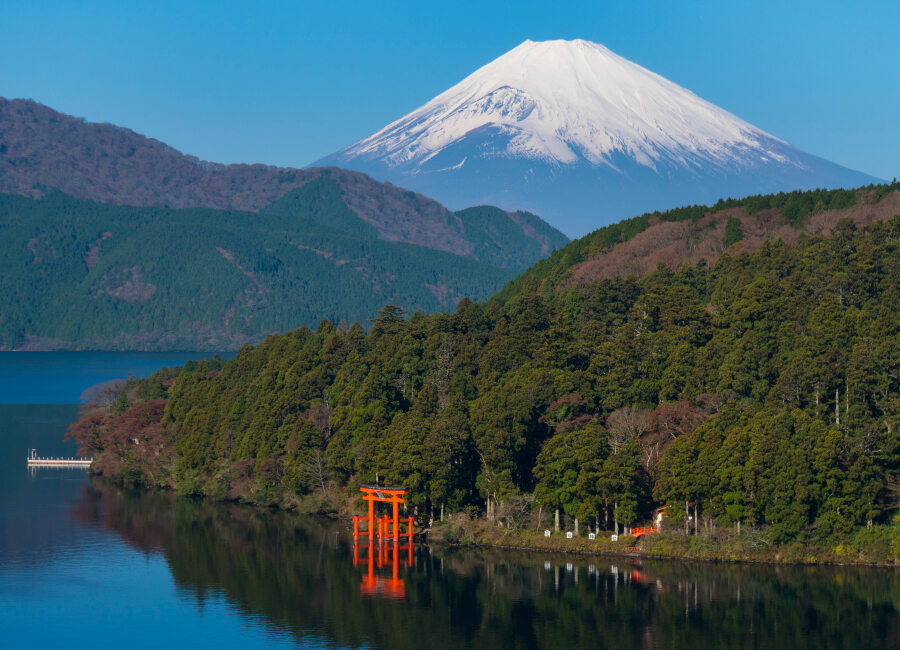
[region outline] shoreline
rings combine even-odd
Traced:
[[[452,548],[493,549],[533,553],[571,555],[585,558],[596,557],[684,562],[694,562],[710,564],[754,565],[806,567],[866,567],[888,569],[900,569],[900,561],[896,564],[881,562],[849,561],[826,561],[808,562],[788,560],[776,560],[741,558],[731,559],[697,556],[653,555],[642,553],[593,550],[547,548],[484,543],[479,544],[446,542],[442,540],[426,539],[426,543]]]
[[[630,553],[627,548],[636,545],[630,536],[626,541],[613,542],[606,539],[589,540],[585,535],[568,540],[557,533],[551,537],[538,536],[535,531],[501,531],[480,520],[457,522],[456,530],[441,530],[454,527],[454,522],[445,522],[429,530],[426,538],[427,542],[457,547],[494,548],[519,551],[656,560],[693,561],[727,564],[762,564],[772,566],[861,566],[900,569],[900,558],[895,555],[888,557],[875,553],[869,556],[846,547],[852,539],[820,545],[797,542],[779,545],[770,545],[755,551],[742,546],[743,541],[734,536],[728,539],[717,539],[704,534],[686,536],[679,533],[665,533],[642,536],[642,550]]]
[[[531,529],[511,530],[499,527],[482,518],[470,519],[464,513],[452,513],[442,522],[434,520],[432,528],[422,527],[415,537],[423,543],[460,548],[489,548],[522,552],[551,553],[650,560],[694,561],[725,564],[756,564],[772,566],[848,566],[889,568],[900,569],[900,554],[881,547],[865,553],[853,545],[861,543],[851,537],[840,540],[823,541],[820,545],[799,541],[777,545],[765,540],[765,531],[748,530],[739,537],[721,529],[716,534],[704,533],[686,536],[679,532],[666,532],[644,535],[641,539],[641,552],[628,552],[626,548],[637,545],[631,536],[615,543],[605,536],[591,541],[584,535],[570,539],[563,537],[564,532],[554,533],[548,538]],[[263,503],[242,499],[217,499],[207,496],[199,496],[205,500],[234,503],[261,511],[286,511],[302,517],[327,518],[339,522],[342,527],[352,532],[352,515],[365,515],[347,494],[337,491],[324,494],[299,495],[288,504]],[[132,489],[170,491],[180,498],[189,498],[170,488],[139,485],[126,486],[122,481],[91,470],[92,478]],[[856,532],[865,535],[866,528]]]
[[[830,540],[819,545],[803,542],[775,545],[762,542],[765,531],[746,531],[741,537],[720,530],[718,538],[707,533],[686,536],[679,532],[666,532],[641,536],[641,552],[628,552],[626,548],[637,545],[631,536],[613,543],[607,535],[590,541],[586,535],[567,539],[564,532],[554,533],[548,538],[531,529],[510,530],[498,527],[482,518],[470,520],[464,513],[452,513],[442,522],[434,520],[432,528],[423,527],[414,537],[424,543],[457,548],[489,548],[522,552],[551,553],[653,560],[692,561],[726,564],[758,564],[772,566],[850,566],[900,569],[900,553],[872,553],[868,555],[852,549],[853,539]],[[299,516],[327,517],[339,521],[348,531],[352,531],[352,515],[366,515],[343,495],[315,496],[308,495],[290,509]],[[763,548],[750,550],[745,543],[759,543]],[[326,511],[321,506],[329,500],[332,510]],[[271,509],[272,506],[246,503],[254,507]]]

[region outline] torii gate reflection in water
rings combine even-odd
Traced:
[[[367,545],[368,557],[362,559],[368,562],[367,574],[363,576],[360,585],[360,595],[366,597],[376,597],[401,599],[406,597],[405,581],[399,577],[399,567],[401,563],[410,568],[413,564],[413,544],[400,545],[396,540],[392,545],[378,544],[377,559],[375,555],[375,546],[371,544]],[[392,573],[390,578],[375,575],[376,559],[379,570],[390,562]],[[353,562],[356,567],[360,562],[359,545],[355,540]],[[407,557],[401,562],[400,551],[407,551]]]
[[[413,563],[413,538],[414,530],[412,517],[405,518],[401,521],[407,525],[407,531],[400,533],[399,505],[406,502],[402,497],[408,492],[405,488],[361,485],[360,489],[364,494],[363,499],[368,502],[368,529],[360,532],[360,523],[367,520],[354,515],[354,567],[360,563],[359,546],[360,536],[368,537],[368,571],[361,581],[360,592],[362,596],[377,596],[391,598],[405,598],[405,582],[399,578],[400,550],[408,551],[405,564],[411,567]],[[375,543],[376,521],[378,536],[378,549],[377,562],[378,568],[383,568],[389,561],[392,566],[392,578],[383,578],[375,575]],[[387,515],[375,519],[375,502],[384,502],[393,504],[393,516],[392,521]],[[401,536],[407,538],[407,544],[403,546],[399,544]],[[389,547],[387,541],[393,542]]]

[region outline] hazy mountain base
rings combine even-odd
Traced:
[[[455,209],[475,203],[487,203],[509,209],[521,209],[539,214],[571,237],[578,237],[599,225],[615,223],[627,216],[651,210],[664,210],[669,206],[711,202],[722,196],[737,197],[799,188],[808,191],[818,187],[854,187],[879,181],[872,176],[842,167],[784,145],[790,156],[802,161],[802,165],[780,163],[773,160],[748,168],[698,169],[681,165],[660,163],[658,170],[641,165],[621,154],[613,155],[608,166],[597,167],[583,160],[571,165],[501,156],[484,159],[475,156],[477,151],[502,149],[509,136],[481,131],[442,152],[421,169],[410,171],[389,166],[382,161],[331,156],[319,162],[358,170],[379,180],[415,189]]]

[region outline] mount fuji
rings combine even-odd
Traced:
[[[455,209],[484,203],[534,212],[573,237],[603,225],[647,211],[752,194],[822,187],[855,187],[879,180],[809,154],[763,131],[660,76],[593,42],[556,40],[541,42],[527,41],[483,67],[416,110],[367,137],[315,163],[350,168],[430,196]]]

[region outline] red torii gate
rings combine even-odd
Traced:
[[[387,528],[388,520],[383,524],[379,520],[379,537],[389,537],[396,541],[400,538],[399,524],[399,505],[406,502],[402,497],[407,494],[407,489],[403,487],[385,487],[361,484],[359,489],[364,493],[363,500],[368,501],[368,528],[367,532],[371,544],[373,540],[375,529],[375,502],[391,503],[393,507],[393,525],[390,531],[384,530],[380,527]],[[354,515],[354,539],[359,538],[359,517]],[[413,530],[412,517],[409,517],[407,535],[411,544],[413,536]]]
[[[366,519],[355,514],[353,518],[353,533],[354,537],[353,562],[356,567],[360,561],[358,541],[360,534],[368,535],[368,571],[360,585],[361,596],[375,596],[391,598],[405,598],[405,581],[399,577],[400,551],[405,550],[409,554],[404,564],[413,567],[413,517],[403,518],[408,528],[402,535],[408,538],[408,543],[400,547],[399,540],[401,535],[400,528],[399,505],[405,503],[406,487],[385,487],[374,485],[359,485],[364,500],[368,502],[368,529],[360,532],[360,522]],[[386,515],[377,518],[378,544],[377,567],[382,568],[389,561],[393,569],[391,578],[384,578],[375,574],[375,552],[374,547],[376,523],[375,510],[375,502],[392,503],[393,521]],[[393,553],[384,541],[393,540]]]

